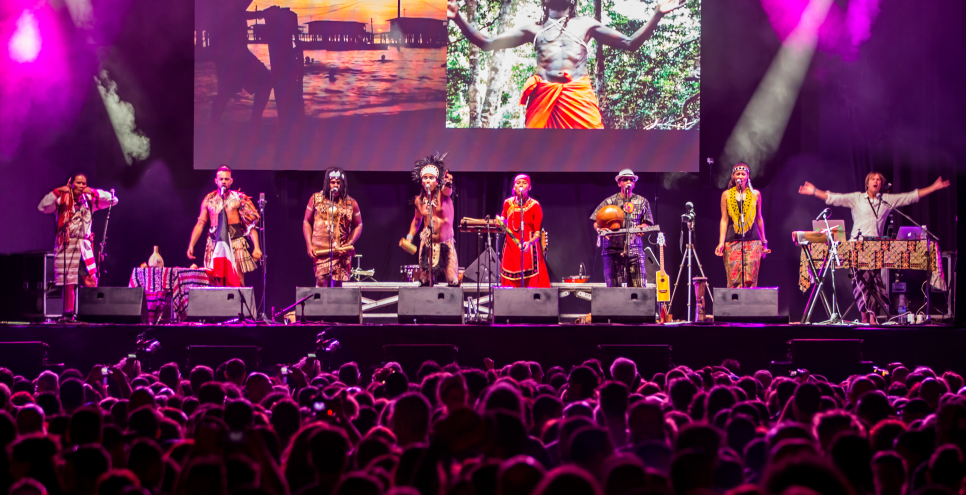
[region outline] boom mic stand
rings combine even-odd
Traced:
[[[897,212],[910,222],[921,229],[925,235],[926,247],[927,286],[932,286],[932,273],[930,260],[931,248],[930,239],[935,240],[938,244],[939,238],[927,230],[926,226],[920,224],[903,212],[895,208],[882,197],[879,197],[880,201],[891,208],[891,212]],[[927,324],[931,322],[931,287],[927,287],[926,292],[926,314],[923,321]],[[940,262],[939,258],[939,254],[937,251],[937,263]]]
[[[263,289],[261,297],[261,319],[267,322],[274,322],[274,319],[269,319],[266,303],[267,295],[267,264],[265,226],[265,207],[267,203],[264,192],[260,192],[258,204],[260,215],[260,224],[258,229],[260,238],[260,242],[262,253],[261,259],[263,272]]]
[[[98,269],[103,273],[107,273],[107,271],[103,265],[103,261],[106,257],[107,232],[115,194],[115,188],[110,189],[111,195],[111,199],[109,203],[108,211],[103,230],[102,239],[99,245],[98,262]]]
[[[676,279],[669,304],[669,308],[673,304],[683,269],[686,263],[688,270],[688,285],[692,279],[692,256],[702,277],[705,277],[700,260],[695,250],[693,242],[693,235],[696,216],[692,207],[690,207],[688,213],[682,215],[682,220],[685,224],[688,234],[688,242],[685,249]],[[691,303],[692,290],[686,290],[687,294],[687,321],[692,322]],[[705,287],[709,295],[710,300],[714,303],[713,297],[710,288]]]

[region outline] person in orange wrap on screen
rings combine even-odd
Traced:
[[[515,177],[513,183],[513,196],[504,200],[502,212],[500,217],[506,226],[510,234],[504,244],[501,266],[501,282],[503,286],[538,288],[537,287],[549,288],[550,284],[541,237],[542,221],[543,217],[541,205],[529,196],[531,181],[529,175],[521,174]]]
[[[526,128],[588,129],[604,127],[587,68],[589,42],[593,40],[611,47],[631,51],[638,50],[653,33],[664,15],[682,5],[682,0],[661,0],[650,21],[629,37],[590,17],[577,16],[577,0],[542,0],[544,16],[540,22],[519,26],[494,37],[487,36],[468,23],[459,12],[458,0],[448,0],[447,17],[454,21],[469,41],[485,51],[514,48],[530,42],[534,44],[537,60],[536,73],[524,83],[521,105],[527,105]]]

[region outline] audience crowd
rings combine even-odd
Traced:
[[[800,370],[794,377],[774,376],[768,371],[745,372],[735,360],[698,369],[682,366],[644,378],[633,361],[619,357],[607,369],[593,359],[567,370],[557,366],[544,370],[537,362],[516,362],[499,368],[489,359],[482,370],[426,361],[411,378],[392,361],[363,379],[355,362],[324,373],[316,360],[305,359],[272,375],[250,371],[236,358],[217,367],[195,366],[185,378],[174,362],[147,374],[134,359],[92,369],[86,378],[78,370],[45,371],[33,380],[0,368],[0,491],[11,494],[344,495],[416,494],[427,495],[621,494],[964,495],[966,436],[966,389],[959,374],[893,364],[887,369],[837,382]]]

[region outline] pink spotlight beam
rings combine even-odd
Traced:
[[[9,44],[9,52],[12,59],[20,63],[33,62],[37,57],[41,48],[42,42],[37,20],[31,12],[24,10],[17,21],[17,27],[15,32],[11,38]]]

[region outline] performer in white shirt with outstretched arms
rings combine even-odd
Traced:
[[[799,194],[817,197],[829,205],[847,207],[852,210],[853,226],[850,239],[880,237],[892,209],[918,202],[920,198],[939,190],[949,187],[950,182],[939,177],[931,186],[899,194],[881,193],[886,181],[881,173],[873,171],[865,177],[865,192],[837,193],[819,189],[807,181],[799,189]],[[879,306],[889,315],[888,291],[879,276],[879,272],[874,270],[856,270],[852,281],[853,291],[863,323],[868,322],[868,312],[874,314]]]

